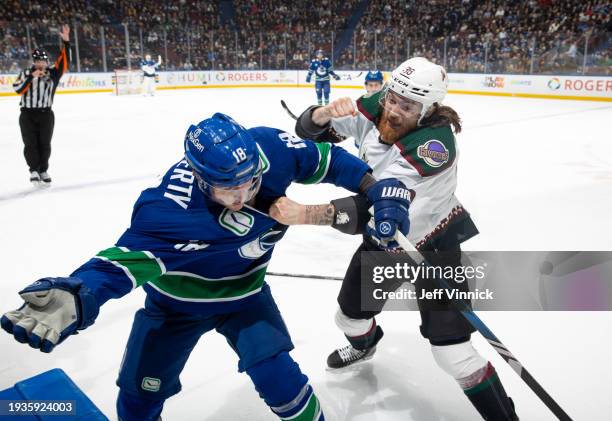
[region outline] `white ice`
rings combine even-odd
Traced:
[[[278,104],[282,97],[297,112],[315,100],[313,89],[205,89],[188,91],[161,91],[153,99],[136,96],[116,97],[107,94],[57,95],[55,107],[56,121],[50,172],[54,187],[31,194],[18,124],[18,97],[0,98],[0,244],[1,250],[0,313],[20,306],[17,290],[40,277],[65,275],[98,251],[113,244],[129,223],[132,204],[139,192],[181,157],[182,139],[188,125],[219,111],[230,114],[245,126],[265,125],[293,130],[293,123]],[[610,103],[449,95],[447,101],[464,119],[464,131],[457,137],[461,151],[458,196],[474,218],[482,234],[464,244],[469,250],[612,250],[612,116]],[[374,359],[345,373],[330,373],[325,370],[326,355],[345,341],[333,322],[339,282],[269,277],[269,282],[297,347],[292,353],[318,393],[329,420],[380,421],[400,420],[473,421],[479,417],[455,383],[435,365],[427,342],[418,334],[419,314],[412,312],[385,313],[378,318],[386,333]],[[610,349],[612,345],[612,313],[492,312],[480,316],[575,420],[604,421],[612,415]],[[93,327],[61,344],[51,355],[36,352],[0,331],[0,390],[52,367],[62,367],[110,419],[115,419],[116,376],[134,312],[142,305],[144,293],[140,290],[107,304]],[[211,332],[202,338],[182,374],[183,392],[167,401],[163,420],[275,420],[258,396],[246,375],[237,373],[237,358],[221,336]],[[330,228],[293,228],[277,247],[270,270],[341,276],[360,238],[343,236]],[[478,334],[473,336],[477,349],[495,365],[523,421],[553,420],[548,410]],[[326,186],[296,186],[289,191],[292,198],[311,203],[323,203],[345,192]],[[332,95],[359,96],[356,90],[333,90]]]

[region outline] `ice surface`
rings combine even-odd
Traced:
[[[41,276],[66,274],[101,249],[113,244],[129,223],[131,207],[141,189],[155,183],[155,178],[181,157],[182,139],[188,125],[219,111],[230,114],[245,126],[265,125],[292,130],[294,124],[278,104],[282,97],[296,113],[315,100],[312,89],[206,89],[189,91],[161,91],[153,99],[136,96],[114,97],[107,94],[57,95],[55,107],[56,121],[50,172],[54,180],[52,189],[31,193],[18,124],[18,97],[0,98],[0,244],[1,250],[0,313],[21,305],[16,291]],[[462,115],[465,130],[458,137],[460,151],[458,196],[472,215],[482,234],[464,244],[470,250],[612,250],[612,176],[611,107],[605,103],[449,95],[447,102]],[[452,379],[436,367],[427,344],[418,333],[418,313],[385,313],[378,318],[386,334],[374,359],[344,373],[325,372],[325,357],[345,340],[332,322],[339,282],[284,278],[268,279],[295,342],[294,356],[315,387],[329,420],[382,421],[396,420],[467,421],[479,418]],[[612,313],[496,313],[480,314],[485,321],[542,384],[576,420],[608,420],[612,411],[609,382],[611,378]],[[62,367],[110,418],[115,419],[114,400],[118,389],[114,384],[134,313],[142,304],[144,295],[139,289],[120,301],[108,302],[94,326],[60,346],[49,356],[26,347],[0,331],[0,389],[52,367]],[[274,420],[246,377],[237,372],[237,358],[219,334],[205,334],[182,375],[183,391],[166,402],[164,420]],[[297,227],[277,246],[270,270],[341,276],[359,240],[322,227]],[[474,335],[475,346],[495,364],[522,420],[550,420],[554,417],[479,335]],[[289,196],[306,203],[323,203],[344,193],[330,186],[295,186]],[[356,90],[334,90],[331,95],[360,95]],[[350,141],[344,146],[354,151]]]

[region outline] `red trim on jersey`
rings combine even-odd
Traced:
[[[451,222],[460,216],[462,216],[467,213],[464,208],[460,204],[452,209],[448,216],[440,221],[440,223],[429,233],[420,241],[419,241],[415,247],[419,249],[423,246],[430,240],[435,237],[440,233],[447,229]]]
[[[361,104],[361,98],[357,100],[357,107],[360,112],[369,120],[373,122],[375,121],[375,119]]]
[[[418,172],[421,177],[426,177],[425,173],[422,168],[421,165],[412,158],[409,153],[407,153],[403,144],[399,141],[394,144],[400,151],[401,156],[409,162]]]

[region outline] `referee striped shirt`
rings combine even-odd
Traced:
[[[21,95],[20,107],[30,109],[51,108],[56,90],[61,77],[68,68],[67,51],[69,44],[63,41],[63,46],[57,59],[53,65],[49,66],[43,75],[39,77],[33,77],[32,73],[34,69],[31,68],[21,71],[13,85],[14,90]]]

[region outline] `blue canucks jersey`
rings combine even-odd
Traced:
[[[144,76],[149,77],[154,77],[156,73],[156,70],[160,63],[152,60],[142,60],[141,63],[141,69],[143,72]]]
[[[315,74],[315,81],[330,81],[330,75],[336,75],[333,69],[333,65],[327,57],[325,57],[321,60],[313,59],[309,67],[308,80],[311,78],[313,73]]]
[[[192,170],[184,159],[172,166],[157,186],[143,191],[134,206],[130,226],[113,247],[103,250],[71,275],[80,278],[92,290],[100,306],[110,298],[117,298],[142,285],[149,296],[157,302],[180,311],[208,314],[218,314],[235,311],[254,299],[261,293],[267,268],[275,245],[284,235],[288,228],[267,215],[270,205],[285,193],[291,182],[310,184],[322,182],[333,183],[356,193],[363,175],[370,170],[368,166],[341,148],[325,143],[316,143],[301,139],[277,129],[260,127],[247,129],[257,143],[262,171],[261,187],[253,202],[238,211],[232,211],[214,202],[197,187]]]

